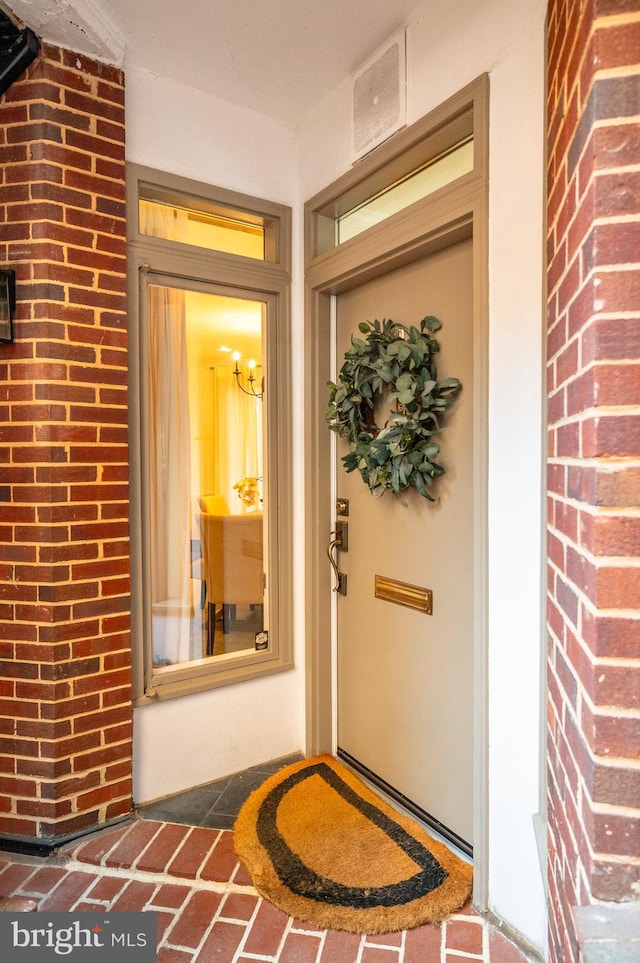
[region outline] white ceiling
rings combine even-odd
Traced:
[[[127,67],[140,67],[259,112],[294,127],[299,125],[325,94],[348,77],[379,46],[406,22],[419,0],[1,0],[42,39]]]

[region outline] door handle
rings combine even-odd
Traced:
[[[337,559],[334,555],[334,550],[346,550],[346,523],[338,523],[337,530],[331,534],[336,536],[329,542],[327,549],[327,555],[331,564],[335,577],[335,583],[332,591],[345,596],[347,592],[347,578],[346,574],[339,572]]]

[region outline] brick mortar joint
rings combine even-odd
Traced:
[[[594,24],[596,31],[602,27],[606,30],[612,26],[624,26],[630,23],[640,23],[640,11],[631,11],[629,12],[610,14],[602,14],[594,19]]]
[[[588,178],[584,180],[582,193],[576,194],[580,165],[580,161],[584,158],[586,150],[591,141],[594,132],[601,130],[626,127],[634,127],[637,123],[637,117],[633,114],[607,118],[594,118],[589,128],[589,135],[586,139],[570,177],[567,177],[567,169],[573,138],[569,139],[560,157],[556,158],[556,170],[549,186],[549,198],[553,195],[557,187],[564,185],[562,196],[558,198],[552,209],[554,215],[549,218],[547,237],[552,236],[563,212],[569,204],[578,210],[596,179],[606,173],[613,173],[628,169],[633,172],[638,169],[636,165],[627,165],[623,168],[604,169],[598,168],[593,170]],[[639,74],[626,72],[609,76],[602,76],[600,80],[623,78]],[[549,155],[547,170],[551,172],[555,151],[555,143]],[[560,141],[560,134],[564,127],[564,121],[560,126],[556,143]],[[578,128],[575,124],[572,129],[574,135]],[[594,88],[595,77],[589,95]]]
[[[553,501],[572,508],[596,521],[608,519],[615,520],[640,518],[640,506],[631,505],[625,506],[600,505],[596,503],[581,500],[575,496],[568,494],[566,490],[561,493],[553,491],[547,493],[549,498]],[[559,531],[550,523],[547,528],[555,531]],[[577,546],[580,543],[574,542]],[[565,533],[564,538],[568,538]],[[123,500],[119,499],[116,503]]]
[[[616,771],[624,772],[632,770],[635,771],[640,771],[640,760],[629,757],[614,756],[616,757],[593,753],[591,746],[587,746],[589,754],[596,765]],[[632,807],[622,807],[629,808],[636,812],[639,810]],[[592,805],[605,805],[603,804],[595,803]]]
[[[640,818],[640,809],[627,806],[615,806],[611,804],[595,802],[586,791],[586,803],[591,813],[598,816],[621,818],[636,821]],[[633,856],[617,856],[626,864],[640,866],[640,857],[634,857]],[[594,851],[595,858],[612,858],[612,853],[600,853]]]
[[[615,469],[618,465],[622,471],[628,468],[635,469],[640,468],[640,457],[623,455],[615,456],[589,456],[583,457],[563,455],[550,455],[548,459],[549,464],[586,469],[601,470],[603,466],[607,467],[611,466]],[[602,474],[609,474],[608,470]]]
[[[632,570],[640,567],[640,556],[618,555],[596,555],[590,550],[588,545],[577,542],[561,530],[552,525],[548,525],[546,530],[552,533],[564,547],[572,549],[585,560],[589,563],[596,577],[600,574],[612,569],[625,569]],[[565,575],[568,584],[573,584],[565,569],[560,567],[550,560],[548,566]],[[625,611],[628,607],[612,609],[617,612]],[[601,607],[596,607],[593,611],[602,612]],[[629,605],[628,610],[633,611]],[[586,597],[591,601],[591,596]]]
[[[622,707],[613,707],[605,705],[595,705],[589,702],[589,707],[594,716],[599,716],[610,719],[619,719],[640,720],[640,709],[634,709]]]
[[[640,75],[640,64],[621,64],[621,65],[601,67],[595,66],[592,78],[591,92],[597,83],[602,80],[626,78],[632,78]],[[618,118],[605,118],[604,121],[616,121]],[[625,114],[620,119],[629,117]],[[594,125],[598,123],[598,120],[594,120]],[[597,49],[596,51],[596,64],[597,62]],[[640,22],[640,18],[636,22]]]
[[[591,745],[583,731],[582,714],[582,701],[592,716],[601,716],[613,719],[628,718],[633,719],[640,718],[640,711],[634,708],[620,707],[594,703],[585,687],[581,684],[580,679],[576,677],[578,699],[574,705],[566,695],[561,697],[561,704],[570,717],[574,728],[583,735],[582,747],[590,757],[591,761],[595,762],[601,758],[596,756]],[[566,735],[564,722],[558,719],[558,727],[562,733]],[[549,669],[558,678],[550,659],[546,662]],[[574,762],[577,763],[574,753],[570,748],[570,754]],[[557,645],[560,649],[564,650],[563,645]],[[627,757],[615,757],[624,759]]]
[[[572,415],[564,416],[548,424],[549,431],[553,431],[563,427],[574,425],[581,425],[593,420],[608,417],[623,419],[631,417],[638,418],[639,410],[637,403],[617,405],[592,405],[581,410]],[[558,390],[564,386],[572,385],[583,372],[580,372],[575,376],[558,386]],[[600,457],[606,458],[611,456],[604,455]]]
[[[586,752],[592,762],[598,765],[602,762],[609,763],[609,757],[594,753],[592,745],[585,738],[581,744],[582,749]],[[568,712],[574,727],[580,732],[580,718],[573,705],[566,699],[562,699],[563,708]],[[625,770],[629,769],[629,763],[636,761],[615,756],[622,763],[618,768]],[[572,748],[568,745],[568,752],[579,773],[580,767]],[[587,788],[587,782],[582,772],[579,777],[579,782],[585,792]],[[558,718],[558,727],[561,733],[566,736],[566,728],[564,723]],[[551,755],[551,745],[556,746],[555,740],[551,739],[549,745],[548,755]],[[582,696],[589,702],[587,694],[581,689]],[[566,768],[560,759],[558,763],[563,770]],[[588,800],[592,802],[591,798],[587,792]],[[618,718],[617,713],[613,718]],[[575,795],[571,793],[575,801]]]
[[[176,876],[165,871],[150,871],[140,870],[133,867],[120,867],[97,865],[83,862],[70,855],[63,866],[70,871],[93,872],[102,877],[130,879],[132,875],[139,881],[152,883],[159,886],[169,884],[176,885],[176,883],[202,890],[215,892],[220,894],[233,893],[259,895],[256,889],[249,884],[238,884],[231,881],[225,881],[205,880],[197,876],[193,877]],[[207,858],[211,854],[207,854],[203,861]]]
[[[639,410],[638,404],[629,402],[628,404],[612,405],[613,404],[591,405],[582,409],[571,415],[566,415],[549,424],[548,428],[552,430],[569,425],[582,424],[592,419],[606,416],[624,418],[629,416],[638,417]],[[586,369],[577,372],[570,378],[558,385],[556,390],[575,383],[578,377],[585,373]],[[620,458],[637,458],[633,455],[629,456],[621,455]],[[612,456],[603,455],[598,457],[607,458]]]

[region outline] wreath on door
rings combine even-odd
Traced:
[[[412,487],[431,502],[436,500],[429,491],[435,479],[446,471],[437,460],[441,447],[433,437],[442,431],[441,416],[457,397],[462,387],[460,380],[452,377],[438,383],[435,359],[440,346],[433,334],[441,328],[440,320],[427,315],[418,326],[407,327],[389,319],[358,324],[363,338],[353,337],[336,383],[328,382],[329,400],[325,416],[331,430],[349,442],[349,452],[341,458],[346,472],[358,470],[374,496],[378,497],[390,490],[396,495]],[[381,402],[395,405],[383,427],[377,426],[375,408]]]

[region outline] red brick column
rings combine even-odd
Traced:
[[[570,908],[599,901],[629,901],[640,895],[640,581],[640,123],[640,4],[635,0],[549,0],[548,124],[549,174],[548,187],[548,579],[549,701],[548,710],[550,961],[572,963],[579,958]]]
[[[126,255],[124,195],[124,89],[121,71],[49,45],[0,101],[0,152],[2,157],[0,263],[17,271],[17,303],[13,344],[0,347],[0,836],[51,842],[128,813],[131,807],[131,735],[127,397]]]

